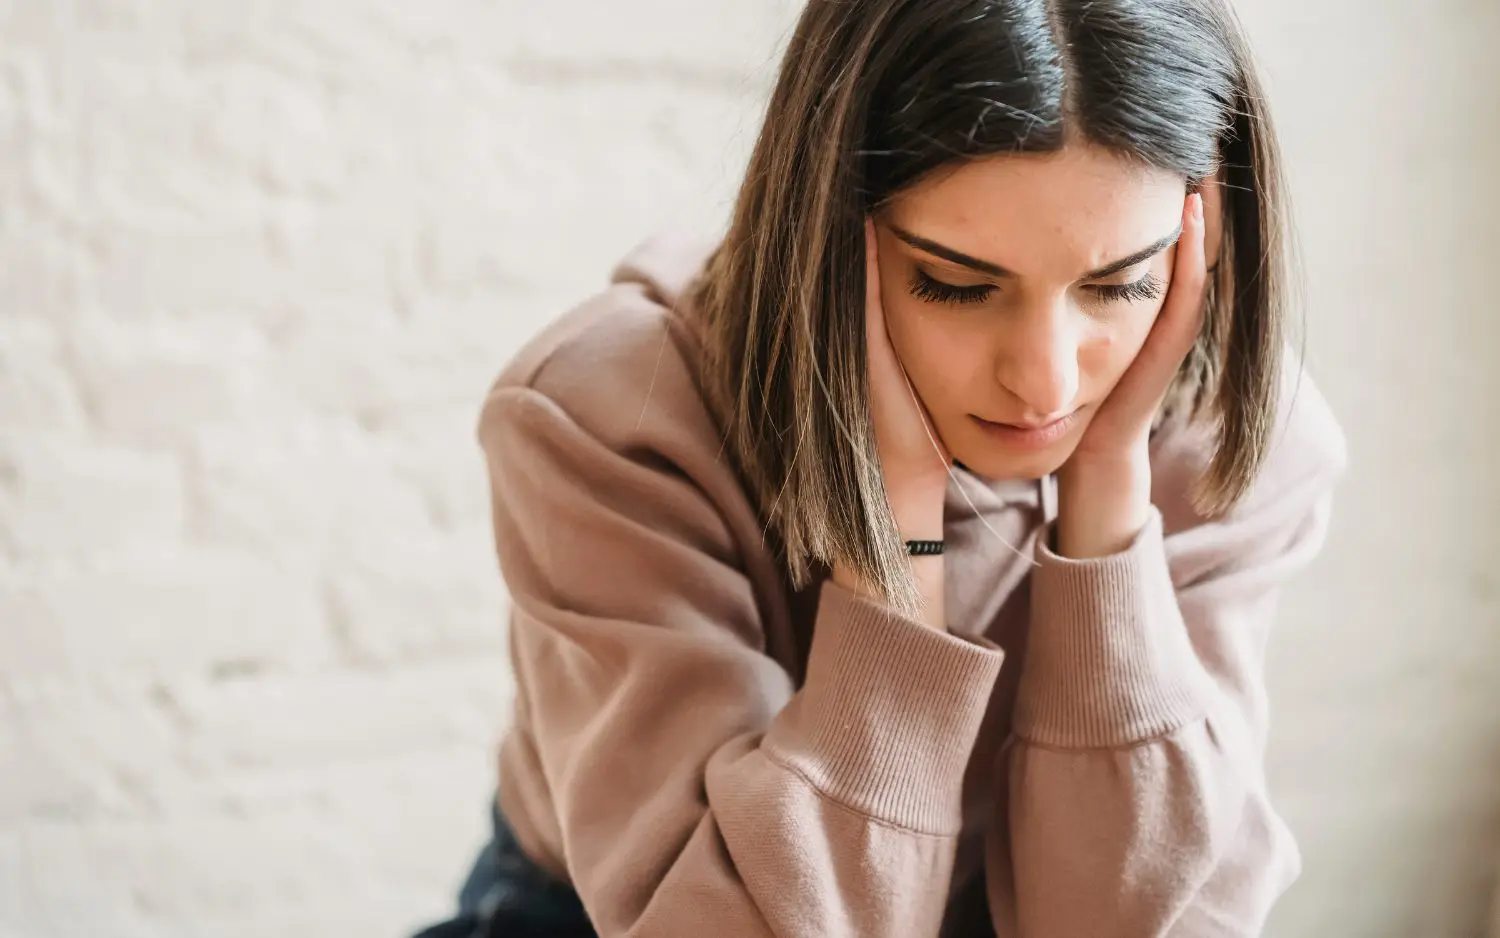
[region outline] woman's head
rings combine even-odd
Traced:
[[[945,446],[968,468],[990,478],[1040,477],[1059,468],[1070,455],[1098,408],[1142,348],[1167,294],[1183,208],[1184,178],[1125,158],[1098,146],[1078,144],[1053,153],[979,159],[953,171],[940,171],[894,196],[875,216],[886,329]],[[996,425],[1063,428],[1043,442],[1024,445]]]
[[[894,593],[905,593],[904,558],[885,502],[865,397],[863,223],[875,217],[887,320],[894,346],[946,444],[972,470],[991,477],[1037,477],[1056,469],[1144,340],[1164,296],[1184,195],[1209,180],[1210,264],[1217,263],[1203,334],[1170,399],[1183,414],[1215,425],[1219,446],[1198,497],[1205,510],[1225,508],[1249,485],[1266,448],[1281,348],[1284,276],[1278,161],[1259,86],[1237,24],[1222,0],[811,0],[791,40],[724,244],[710,263],[696,296],[706,320],[711,389],[731,447],[800,579],[817,559],[847,558]],[[1046,448],[1021,451],[985,432],[982,422],[1040,423],[1071,413],[1073,430]]]

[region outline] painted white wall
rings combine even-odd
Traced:
[[[795,0],[584,0],[563,4],[502,0],[0,0],[0,938],[243,936],[324,933],[397,936],[442,912],[483,832],[494,739],[505,719],[504,597],[492,559],[485,485],[472,427],[486,383],[525,337],[597,286],[618,254],[659,224],[717,218],[747,151]],[[1275,791],[1304,845],[1307,871],[1275,917],[1276,936],[1474,936],[1482,927],[1500,847],[1500,420],[1500,319],[1491,278],[1500,255],[1500,6],[1492,0],[1245,0],[1284,129],[1307,260],[1311,361],[1350,434],[1354,458],[1325,560],[1287,602],[1273,657]]]

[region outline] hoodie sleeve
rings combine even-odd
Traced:
[[[961,818],[961,780],[1001,662],[1000,650],[927,628],[830,585],[823,588],[805,679],[800,689],[764,651],[757,603],[723,519],[702,489],[660,452],[606,446],[550,398],[529,387],[498,389],[487,404],[480,432],[489,465],[499,560],[512,598],[511,643],[526,731],[508,738],[501,796],[546,801],[549,817],[529,824],[554,832],[546,838],[602,938],[721,935],[898,938],[936,934],[943,915]]]
[[[1244,504],[1221,520],[1189,523],[1167,537],[1159,509],[1129,548],[1110,557],[1070,561],[1051,552],[1039,537],[1028,643],[1006,762],[1007,808],[987,840],[987,883],[994,926],[1000,938],[1259,936],[1273,903],[1297,876],[1301,864],[1294,840],[1269,801],[1263,763],[1268,722],[1262,658],[1281,588],[1320,548],[1327,528],[1333,485],[1345,462],[1342,437],[1311,385],[1305,384],[1263,476]],[[1167,479],[1164,491],[1185,491],[1187,479]],[[1160,502],[1180,518],[1184,509],[1165,494]]]

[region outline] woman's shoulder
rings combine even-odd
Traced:
[[[715,240],[692,231],[672,230],[656,234],[636,246],[615,266],[606,285],[560,316],[528,341],[502,369],[487,394],[480,420],[481,437],[487,424],[502,417],[506,402],[520,397],[543,398],[583,430],[616,451],[648,445],[653,437],[697,437],[706,445],[717,446],[717,433],[709,416],[701,378],[701,354],[696,322],[686,302],[687,290],[715,245]]]
[[[1298,365],[1283,370],[1278,409],[1264,463],[1252,487],[1230,513],[1243,517],[1268,506],[1293,500],[1316,500],[1326,496],[1347,467],[1349,457],[1345,435],[1330,406],[1305,367]],[[1205,519],[1193,508],[1191,494],[1194,482],[1205,472],[1214,454],[1214,435],[1206,428],[1170,424],[1152,446],[1153,502],[1160,508],[1168,533],[1204,524]]]

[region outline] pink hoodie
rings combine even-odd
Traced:
[[[501,749],[499,803],[528,855],[577,890],[600,936],[948,936],[1043,938],[1254,935],[1300,868],[1297,847],[1269,800],[1262,764],[1268,719],[1262,657],[1281,585],[1318,552],[1328,521],[1331,489],[1346,460],[1341,432],[1309,379],[1291,374],[1274,447],[1258,485],[1227,518],[1204,521],[1185,496],[1210,454],[1200,432],[1169,427],[1152,441],[1154,515],[1134,544],[1120,554],[1081,562],[1053,555],[1041,534],[1052,515],[1048,485],[1034,481],[994,483],[960,472],[946,506],[948,632],[933,630],[825,582],[797,593],[764,543],[758,513],[722,452],[719,431],[705,404],[693,314],[678,301],[711,245],[667,236],[643,244],[615,270],[611,285],[536,338],[499,377],[484,407],[479,434],[489,462],[499,563],[513,600],[510,639],[518,694],[513,725]],[[1026,558],[994,540],[967,500]]]

